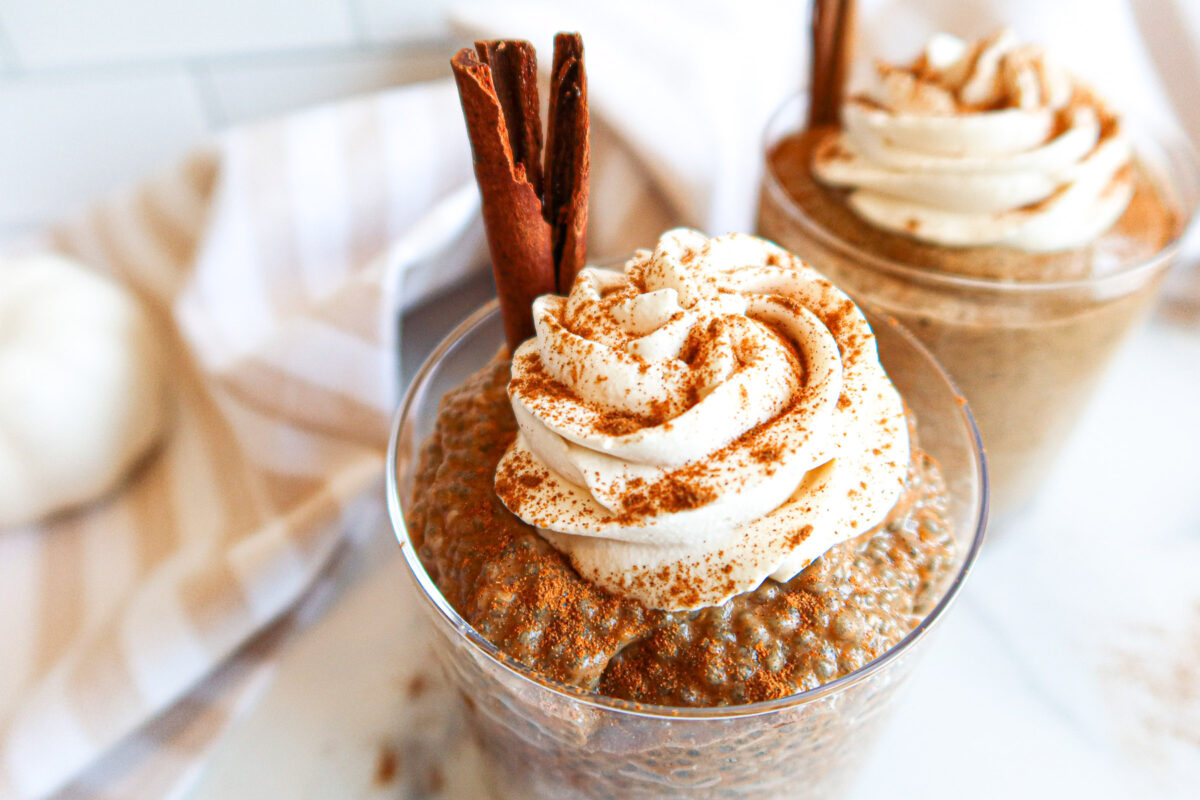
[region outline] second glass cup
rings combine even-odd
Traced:
[[[1181,237],[1196,213],[1198,190],[1195,160],[1183,136],[1135,137],[1136,158],[1178,217],[1178,233],[1155,256],[1083,279],[1046,282],[970,277],[885,258],[834,233],[807,212],[786,187],[788,179],[771,156],[781,142],[798,132],[799,122],[805,118],[807,100],[803,95],[790,99],[774,116],[764,136],[765,162],[757,231],[822,270],[861,304],[897,317],[924,343],[962,389],[976,417],[987,451],[992,480],[993,507],[999,519],[1025,505],[1039,486],[1119,344],[1144,315],[1178,253]]]
[[[387,466],[389,511],[406,562],[435,636],[435,653],[462,699],[463,710],[484,754],[496,796],[514,798],[655,798],[666,797],[827,798],[840,796],[867,750],[866,745],[932,631],[958,592],[981,546],[987,514],[987,479],[977,431],[953,384],[921,346],[890,319],[868,315],[878,339],[880,359],[916,416],[921,447],[940,462],[947,485],[948,517],[954,524],[959,562],[939,601],[912,632],[884,655],[843,677],[812,690],[778,700],[747,705],[701,708],[649,706],[615,699],[554,682],[506,656],[462,619],[433,583],[411,542],[405,523],[421,446],[434,431],[440,398],[494,358],[504,336],[495,302],[463,322],[431,355],[413,381],[395,423]]]

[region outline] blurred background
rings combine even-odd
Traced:
[[[162,166],[218,129],[318,102],[448,75],[447,60],[453,45],[444,16],[450,0],[133,0],[2,0],[0,10],[0,238],[47,223],[100,192]]]
[[[216,131],[307,105],[413,82],[448,77],[447,56],[469,38],[453,31],[448,11],[506,4],[476,0],[13,0],[0,0],[0,240],[52,221],[107,190],[163,166]],[[1053,38],[1055,52],[1078,71],[1101,83],[1131,84],[1121,73],[1142,69],[1125,47],[1115,53],[1106,43],[1095,19],[1138,27],[1154,46],[1133,55],[1161,74],[1198,75],[1200,67],[1188,41],[1200,39],[1200,3],[1184,0],[1102,0],[1090,4],[1059,0],[996,3],[983,0],[864,0],[859,6],[888,37],[865,36],[864,50],[878,56],[908,58],[936,20],[963,35],[983,35],[1005,21],[1033,40]],[[757,30],[765,45],[802,48],[807,3],[743,0],[737,10],[746,30]],[[1169,103],[1195,139],[1200,133],[1200,96],[1185,96],[1195,85],[1185,80],[1166,92]],[[1161,110],[1160,87],[1136,80],[1133,90],[1118,89],[1114,101]],[[570,27],[584,4],[562,3],[560,27]],[[704,4],[679,3],[679,14],[702,18],[713,11]],[[1096,17],[1081,25],[1080,8],[1095,6]]]

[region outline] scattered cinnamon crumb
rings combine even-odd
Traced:
[[[774,463],[779,461],[783,453],[783,447],[777,444],[763,444],[753,449],[750,454],[752,458],[761,463]]]
[[[380,746],[377,756],[373,780],[374,786],[383,787],[392,783],[399,773],[400,763],[399,755],[391,745],[384,744]]]
[[[440,767],[436,766],[432,766],[429,770],[426,777],[426,788],[428,793],[433,794],[439,794],[445,789],[445,781],[444,774]]]
[[[813,532],[813,525],[806,525],[798,530],[792,532],[784,539],[790,548],[795,549],[807,539]]]
[[[425,693],[429,687],[429,679],[422,673],[418,673],[410,679],[406,688],[406,694],[409,699],[416,699]]]
[[[1135,724],[1123,726],[1123,736],[1148,754],[1163,754],[1165,743],[1172,740],[1188,747],[1200,749],[1200,603],[1196,603],[1190,623],[1184,629],[1140,628],[1135,632],[1139,647],[1117,650],[1105,668],[1105,677],[1112,681],[1115,699],[1130,704],[1124,712]]]

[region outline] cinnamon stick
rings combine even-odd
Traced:
[[[551,227],[551,243],[557,290],[560,294],[568,293],[576,275],[585,264],[590,170],[590,123],[582,41],[580,35],[561,33],[556,36],[550,93],[545,172],[544,217]]]
[[[543,194],[542,149],[542,135],[538,94],[536,53],[532,45],[527,41],[501,40],[475,42],[478,58],[490,67],[493,82],[508,130],[509,141],[515,163],[524,167],[527,179],[540,198]]]
[[[472,148],[475,174],[480,191],[483,216],[509,351],[534,334],[531,305],[537,296],[555,291],[555,274],[550,241],[550,227],[543,217],[540,194],[529,176],[533,171],[539,184],[542,180],[531,165],[537,165],[540,147],[540,122],[537,116],[536,82],[528,80],[528,69],[533,62],[532,47],[523,42],[496,42],[475,49],[463,48],[451,60]],[[507,101],[501,102],[493,76],[498,72]]]
[[[808,126],[812,128],[839,123],[842,102],[849,73],[855,22],[855,0],[814,0],[811,23],[811,76]]]

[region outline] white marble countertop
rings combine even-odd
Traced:
[[[1200,543],[1200,318],[1168,320],[1161,314],[1134,336],[1115,362],[1035,507],[993,535],[962,595],[924,656],[857,782],[852,798],[1153,797],[1200,797]],[[447,698],[426,655],[423,630],[389,531],[379,531],[370,546],[376,556],[325,615],[285,651],[274,679],[250,712],[221,740],[189,798],[453,798],[482,796],[471,751],[456,720],[440,712]],[[405,324],[406,375],[416,366],[412,359],[488,290],[480,282]]]

